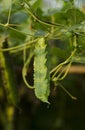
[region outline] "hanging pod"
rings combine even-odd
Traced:
[[[47,49],[46,45],[45,40],[44,38],[39,38],[38,42],[35,44],[35,50],[34,65],[34,81],[35,93],[36,97],[40,99],[41,101],[46,102],[48,103],[48,99],[50,92],[50,86],[49,88],[50,84],[50,76],[48,71],[49,69],[48,70],[47,57]]]

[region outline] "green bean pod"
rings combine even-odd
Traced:
[[[48,100],[48,99],[50,92],[50,76],[48,71],[47,60],[47,49],[46,45],[45,40],[44,38],[39,38],[38,42],[35,44],[35,49],[34,64],[34,83],[35,93],[36,97],[42,101],[43,102],[49,103]]]

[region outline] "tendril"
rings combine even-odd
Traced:
[[[26,79],[27,71],[27,65],[28,67],[31,60],[32,56],[33,58],[34,53],[30,53],[29,56],[22,69],[22,74],[23,80],[27,87],[33,89],[34,87],[30,85],[29,84]]]

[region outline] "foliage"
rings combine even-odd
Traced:
[[[6,0],[1,0],[0,3],[0,60],[0,72],[1,76],[0,87],[1,91],[3,91],[3,101],[7,100],[6,101],[6,110],[10,109],[10,105],[16,106],[18,109],[19,102],[19,98],[22,98],[23,94],[23,88],[18,81],[18,75],[17,70],[22,76],[23,81],[20,78],[20,81],[24,82],[27,87],[32,90],[35,94],[32,94],[31,98],[36,95],[35,100],[50,103],[50,97],[52,92],[55,87],[60,86],[72,99],[76,99],[63,85],[64,80],[67,75],[72,64],[85,64],[85,57],[84,59],[85,51],[85,15],[85,11],[82,6],[76,7],[78,1],[68,0],[59,0],[61,1],[55,0],[51,1],[45,0],[10,0],[4,1]],[[7,129],[11,130],[11,127],[8,125]],[[20,88],[15,88],[20,85]],[[4,46],[6,42],[7,46]],[[31,91],[28,88],[27,91]],[[6,92],[6,97],[4,96]],[[15,73],[12,70],[14,69]],[[12,62],[12,64],[9,63]],[[10,125],[10,120],[9,123]]]

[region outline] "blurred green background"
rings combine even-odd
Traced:
[[[11,51],[5,52],[8,56],[9,62],[9,68],[14,72],[10,71],[11,75],[10,78],[13,77],[14,79],[15,85],[17,88],[20,100],[18,104],[12,105],[7,101],[6,94],[7,93],[2,82],[2,69],[0,64],[0,130],[85,130],[85,100],[84,102],[85,96],[85,56],[85,1],[83,0],[55,0],[29,0],[33,10],[40,18],[49,21],[61,24],[68,26],[68,32],[65,31],[65,28],[57,28],[50,36],[50,40],[48,40],[50,56],[50,60],[51,68],[55,67],[55,66],[63,61],[69,56],[72,49],[72,45],[68,44],[72,31],[79,35],[77,40],[78,44],[78,50],[76,56],[73,60],[73,65],[75,65],[74,71],[69,73],[63,81],[60,81],[66,89],[73,95],[78,99],[73,101],[59,86],[55,87],[52,81],[50,86],[51,92],[49,99],[50,105],[43,103],[36,98],[33,90],[28,89],[24,83],[22,78],[23,56],[23,50],[18,52],[17,48],[14,52]],[[0,0],[0,44],[6,41],[9,47],[14,47],[18,45],[23,45],[27,41],[33,39],[32,36],[36,37],[44,35],[48,32],[53,28],[42,25],[35,21],[26,11],[23,5],[24,0]],[[28,71],[27,78],[32,85],[33,83],[33,59],[32,59],[29,66]],[[18,26],[14,26],[11,28],[4,25],[9,21],[9,25],[13,24]],[[80,67],[80,72],[77,70],[76,72],[76,67]],[[27,48],[27,57],[30,52]],[[11,13],[9,17],[9,9]],[[81,70],[83,66],[83,71]]]

